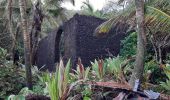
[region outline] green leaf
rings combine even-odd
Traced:
[[[114,23],[115,19],[116,18],[112,18],[107,21],[98,26],[95,30],[94,35],[97,36],[102,36],[107,34],[113,26],[113,25],[115,22]]]
[[[65,81],[68,82],[69,78],[70,67],[71,63],[70,59],[69,59],[66,65],[64,76],[65,77]]]
[[[166,13],[157,8],[150,6],[145,6],[147,7],[146,10],[147,8],[145,16],[145,21],[147,25],[153,28],[159,28],[157,30],[165,32],[165,31],[170,32],[170,28],[169,30],[170,24],[170,15],[169,15]]]
[[[87,69],[86,67],[85,74],[84,80],[85,78],[85,81],[88,77],[89,71],[90,73],[90,67],[88,67]]]
[[[83,97],[83,100],[91,100],[91,98],[87,97]]]

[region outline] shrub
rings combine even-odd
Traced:
[[[106,64],[103,59],[99,60],[95,60],[94,62],[91,62],[92,68],[93,75],[94,73],[100,81],[103,80],[104,76],[106,73]]]
[[[71,73],[69,74],[73,77],[70,77],[75,80],[84,80],[84,81],[88,80],[90,71],[90,67],[85,68],[82,63],[80,58],[79,57],[77,67],[75,71],[74,69],[72,70],[76,73],[75,74]]]
[[[137,42],[137,33],[136,32],[132,32],[134,33],[130,33],[126,38],[125,36],[125,39],[121,41],[122,50],[121,48],[120,52],[120,56],[127,58],[127,57],[132,56],[136,54]]]
[[[168,64],[167,64],[164,69],[163,69],[167,77],[167,80],[165,82],[161,82],[160,86],[161,85],[167,92],[168,93],[170,93],[170,65]]]
[[[21,90],[25,83],[24,82],[25,78],[23,77],[24,73],[24,69],[23,71],[22,69],[17,67],[18,66],[14,66],[12,61],[10,61],[6,60],[7,52],[7,50],[0,48],[0,70],[1,68],[0,73],[0,96],[1,98],[5,98],[7,96],[11,94],[15,94],[19,92]]]
[[[72,89],[74,85],[76,85],[78,81],[74,83],[75,82],[70,81],[70,64],[71,66],[70,61],[70,59],[66,65],[65,67],[62,60],[60,60],[59,66],[56,67],[56,72],[54,73],[49,73],[45,72],[43,75],[44,76],[40,79],[44,82],[45,82],[47,87],[46,87],[48,92],[51,99],[52,100],[66,100]]]

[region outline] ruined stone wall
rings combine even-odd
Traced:
[[[90,65],[90,61],[94,61],[94,59],[103,58],[103,59],[110,56],[111,53],[111,55],[116,56],[119,54],[120,48],[120,41],[126,36],[125,31],[128,29],[123,27],[117,28],[113,27],[110,31],[106,37],[100,38],[93,36],[93,33],[97,26],[98,26],[105,21],[105,20],[97,18],[90,16],[80,15],[76,14],[75,16],[68,21],[64,23],[62,29],[57,29],[50,33],[47,37],[40,41],[40,42],[37,54],[37,64],[39,67],[45,65],[50,70],[54,70],[55,64],[57,62],[59,62],[59,57],[63,57],[65,65],[69,58],[70,59],[71,59],[72,64],[72,68],[76,68],[76,63],[79,56],[82,60],[83,65],[86,67]],[[106,51],[108,51],[109,49],[110,54]],[[61,33],[62,35],[61,39],[60,40]]]
[[[37,49],[36,66],[37,64],[38,68],[42,68],[40,67],[44,66],[43,70],[44,69],[49,69],[49,71],[51,71],[55,70],[55,64],[58,60],[59,62],[59,44],[61,33],[61,31],[57,29],[49,33],[47,37],[46,37],[39,42],[38,51]]]
[[[65,65],[66,63],[69,59],[71,59],[72,63],[76,62],[77,56],[76,57],[77,53],[76,49],[77,47],[77,46],[76,42],[77,44],[76,36],[77,32],[76,31],[78,22],[77,21],[76,17],[73,17],[73,18],[66,22],[63,27],[63,38],[61,38],[61,41],[63,41],[63,46],[62,46],[64,51],[63,52],[63,56],[62,54],[64,61]]]
[[[67,59],[71,58],[72,60],[73,68],[77,67],[76,66],[78,56],[79,57],[81,58],[83,63],[85,66],[89,66],[90,65],[90,61],[94,61],[94,59],[110,57],[107,51],[108,49],[110,52],[113,56],[117,56],[119,54],[120,48],[120,40],[122,40],[125,36],[126,35],[124,31],[126,30],[117,29],[119,30],[117,30],[111,29],[111,30],[108,35],[103,38],[100,38],[93,36],[93,33],[97,26],[104,22],[106,20],[104,20],[90,16],[79,15],[75,15],[74,17],[67,22],[65,23],[64,34],[64,46],[65,44],[64,51],[64,55],[65,59]],[[118,31],[120,32],[115,32]]]

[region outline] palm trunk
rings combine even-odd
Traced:
[[[35,60],[37,50],[38,46],[38,40],[40,36],[41,28],[42,23],[44,15],[43,16],[42,10],[40,6],[41,6],[39,1],[34,5],[33,16],[33,22],[31,32],[31,36],[30,34],[31,38],[30,41],[31,39],[31,53],[32,55],[31,60],[32,64],[35,64],[36,63]]]
[[[14,0],[8,0],[7,5],[7,13],[8,25],[10,36],[12,39],[11,49],[9,51],[11,60],[14,61],[14,54],[15,40],[15,36],[13,31],[12,22],[12,1]]]
[[[161,46],[158,46],[158,50],[159,58],[159,64],[163,65],[162,64],[162,53]]]
[[[132,75],[129,82],[132,87],[135,85],[135,80],[139,79],[140,81],[141,79],[143,74],[144,66],[144,58],[145,46],[146,38],[144,28],[144,0],[135,0],[136,10],[136,15],[137,25],[138,39],[137,48],[137,52],[135,64],[134,69],[132,73]]]
[[[26,9],[26,4],[25,6],[26,2],[26,0],[19,0],[20,11],[21,15],[22,29],[23,35],[24,47],[25,61],[26,78],[27,83],[27,87],[30,89],[32,89],[32,80],[31,65],[31,57],[30,53],[31,55],[30,50],[31,52],[30,47],[30,36],[28,32],[27,25]]]

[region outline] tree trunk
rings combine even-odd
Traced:
[[[30,36],[28,32],[27,20],[26,13],[26,7],[25,3],[26,5],[26,0],[19,0],[20,11],[21,15],[22,29],[23,34],[24,48],[25,63],[26,76],[27,86],[29,89],[32,89],[32,80],[31,65],[31,59],[30,50],[31,52],[30,47]]]
[[[161,46],[158,46],[158,50],[159,58],[159,64],[162,64],[162,53]]]
[[[158,53],[157,48],[155,44],[152,39],[151,37],[150,40],[152,44],[155,54],[155,60],[158,61]]]
[[[42,23],[44,16],[42,12],[41,6],[39,1],[36,1],[38,2],[34,5],[33,16],[33,21],[32,26],[31,33],[30,37],[31,35],[31,55],[32,53],[31,60],[32,64],[35,64],[36,63],[35,60],[37,50],[38,46],[38,42],[40,42],[38,40],[40,36],[41,28]]]
[[[144,57],[145,47],[146,37],[144,27],[144,0],[135,0],[136,9],[136,13],[137,29],[138,36],[137,40],[138,38],[137,47],[137,51],[135,64],[134,69],[132,73],[132,75],[129,82],[132,87],[134,87],[135,83],[135,80],[139,79],[140,81],[141,79],[143,74],[144,66]]]
[[[7,5],[7,15],[8,23],[8,27],[10,35],[11,39],[12,37],[12,42],[11,47],[9,51],[10,55],[10,58],[13,62],[14,60],[14,54],[15,40],[15,36],[13,31],[12,20],[12,1],[14,0],[8,0]]]

